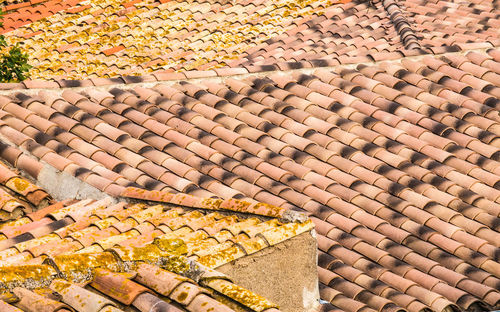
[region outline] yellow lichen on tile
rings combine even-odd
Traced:
[[[239,241],[238,244],[240,247],[244,249],[247,254],[251,254],[263,249],[267,247],[268,246],[266,242],[261,238],[259,237],[254,237],[256,238],[246,239],[248,240]]]
[[[282,225],[278,227],[269,229],[259,234],[266,239],[266,240],[270,245],[274,245],[281,242],[305,232],[310,231],[314,229],[314,224],[309,218],[306,222],[302,223],[287,223]]]
[[[53,262],[61,272],[65,276],[74,280],[84,280],[89,278],[92,270],[96,268],[104,268],[116,272],[120,270],[117,260],[113,254],[109,252],[100,252],[98,253],[75,254],[63,255],[58,255],[53,258]]]
[[[3,260],[4,260],[15,255],[19,253],[20,252],[16,249],[14,248],[10,248],[5,250],[0,251],[0,261]]]
[[[102,252],[103,250],[104,249],[100,246],[96,244],[94,244],[92,245],[87,247],[79,250],[75,252],[76,254],[87,253],[93,253]]]
[[[155,245],[149,244],[142,247],[133,247],[115,246],[110,250],[115,253],[122,261],[144,261],[148,262],[155,261],[161,257],[165,254],[162,250]]]
[[[19,266],[0,267],[0,283],[8,287],[12,285],[16,286],[31,281],[39,284],[40,285],[54,277],[57,273],[54,268],[48,265],[21,265]]]
[[[289,29],[295,17],[321,13],[322,8],[313,8],[311,0],[293,0],[269,1],[258,6],[258,10],[247,12],[254,5],[245,6],[237,5],[224,7],[220,10],[213,10],[212,5],[206,2],[172,1],[162,4],[152,1],[143,1],[134,5],[132,10],[123,13],[122,0],[90,0],[85,3],[91,7],[77,13],[59,12],[51,16],[22,27],[6,34],[8,44],[22,42],[33,66],[30,72],[32,78],[46,79],[51,78],[82,79],[93,77],[110,77],[118,75],[139,75],[160,69],[186,70],[197,69],[206,65],[206,69],[221,67],[229,60],[235,59],[249,48]],[[103,51],[123,45],[122,50],[107,56]],[[39,31],[43,32],[26,39],[22,36]],[[154,66],[147,64],[156,59]],[[318,1],[326,5],[327,1]]]
[[[29,223],[32,222],[30,218],[26,217],[23,217],[16,220],[10,221],[3,223],[0,224],[0,230],[1,230],[8,227],[11,228],[16,228]],[[0,235],[0,240],[6,239],[6,237],[2,235]]]
[[[225,249],[221,251],[204,256],[200,257],[198,260],[199,263],[210,268],[215,268],[224,264],[232,261],[241,257],[245,256],[245,252],[243,252],[238,246],[234,245],[233,246]]]
[[[254,311],[260,312],[272,308],[277,308],[277,306],[265,298],[249,290],[235,284],[229,281],[222,279],[212,279],[205,282],[206,285],[220,293],[238,302]]]
[[[164,252],[170,253],[172,254],[183,255],[187,253],[187,246],[185,242],[183,240],[179,239],[170,239],[159,237],[158,237],[154,240],[153,244],[155,245]]]
[[[35,246],[46,244],[61,239],[57,234],[52,233],[39,238],[37,238],[16,244],[17,245],[13,246],[21,252]]]
[[[27,192],[34,191],[38,188],[33,184],[26,180],[19,177],[14,177],[6,182],[5,185],[16,192],[17,193],[25,195]]]

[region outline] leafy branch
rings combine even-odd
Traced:
[[[29,69],[33,66],[28,64],[28,54],[22,52],[19,46],[19,44],[9,47],[5,39],[4,35],[0,34],[0,83],[5,82],[12,82],[25,80],[28,76]],[[4,12],[0,9],[0,21],[3,19]],[[4,23],[0,22],[0,27],[1,29]]]

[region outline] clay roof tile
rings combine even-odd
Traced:
[[[135,283],[124,277],[118,274],[107,271],[108,270],[97,269],[93,280],[91,284],[93,287],[113,298],[126,305],[130,305],[140,294],[148,291],[148,289],[140,285]]]

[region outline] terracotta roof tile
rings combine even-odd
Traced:
[[[62,300],[66,303],[75,308],[80,310],[84,308],[86,309],[90,309],[99,311],[106,306],[114,306],[113,302],[103,297],[69,282],[65,281],[61,279],[54,279],[50,285],[51,289],[57,292],[62,296]]]
[[[137,284],[118,274],[107,271],[108,270],[97,269],[95,273],[96,274],[91,284],[95,288],[100,291],[106,294],[116,300],[126,305],[130,305],[140,294],[148,291],[148,289],[138,284]]]

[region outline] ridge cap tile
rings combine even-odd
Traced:
[[[171,204],[179,204],[187,207],[218,210],[223,210],[260,215],[269,217],[280,218],[290,213],[286,209],[264,203],[252,203],[232,198],[224,200],[208,198],[195,198],[192,196],[187,195],[187,200],[181,199],[179,194],[176,195],[168,192],[160,191],[150,191],[133,187],[129,187],[120,195],[123,197],[153,201]],[[301,218],[297,218],[297,220],[302,220]]]

